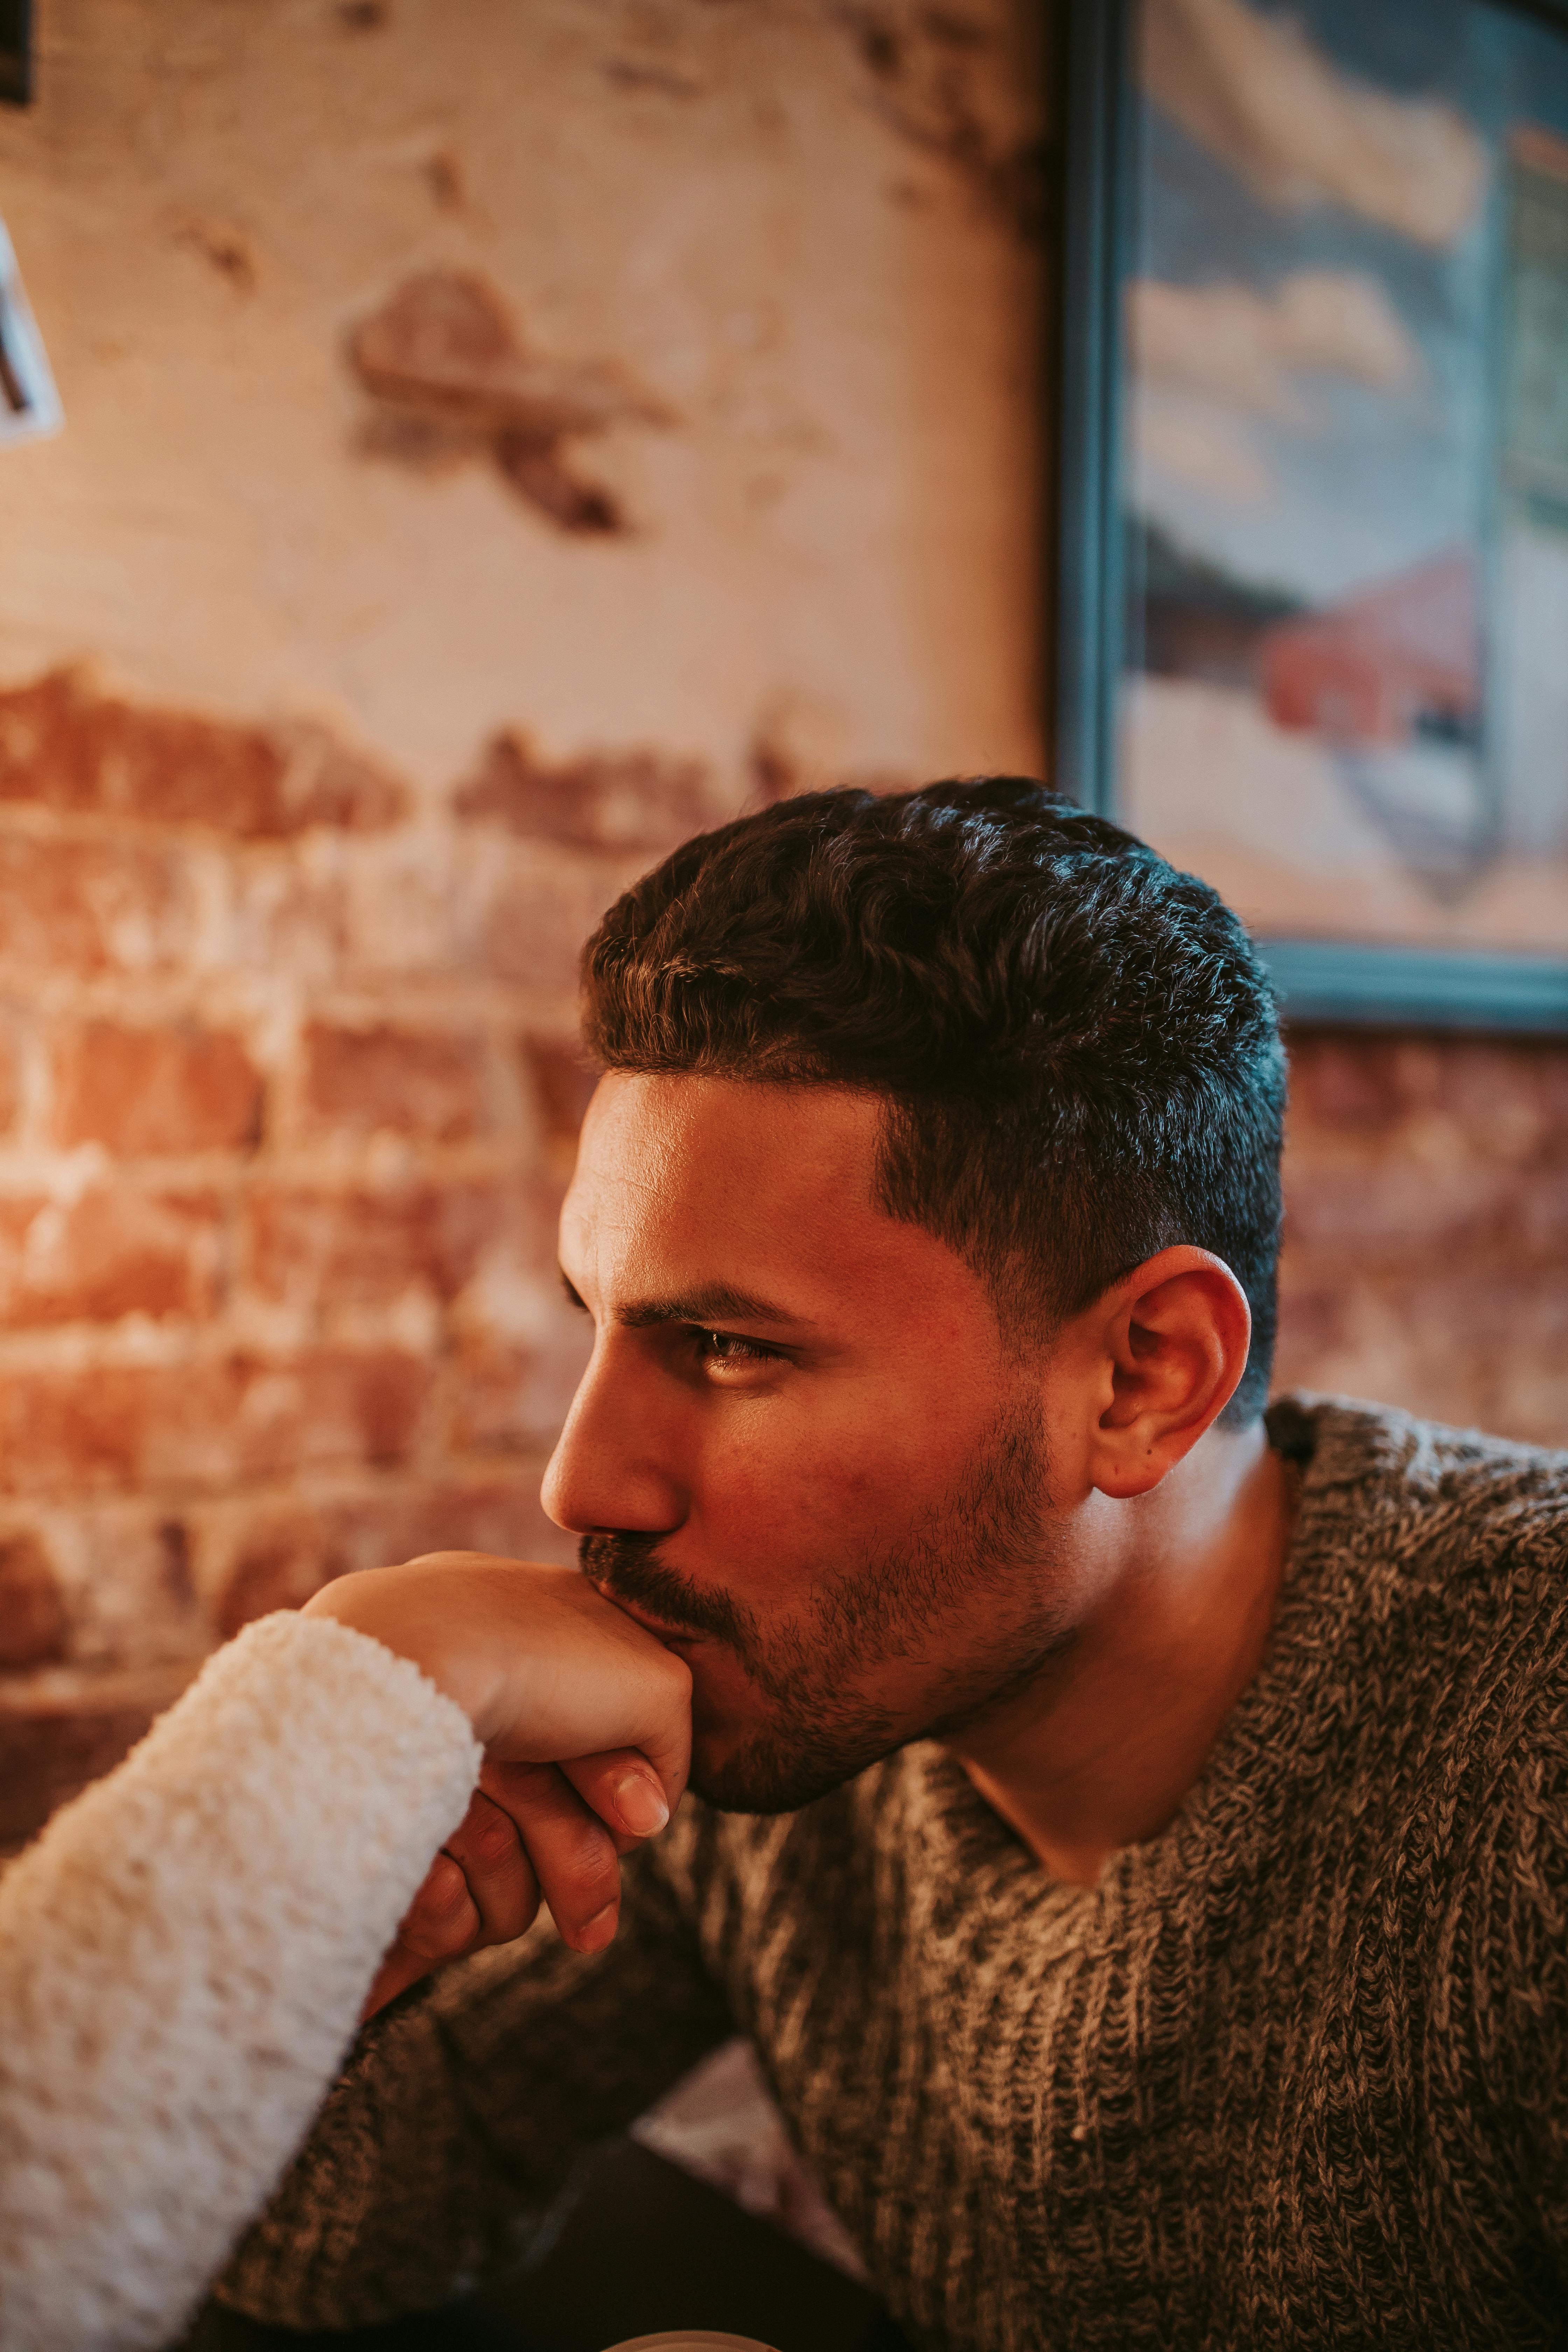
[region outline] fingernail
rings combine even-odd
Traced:
[[[605,1947],[614,1937],[617,1922],[618,1902],[612,1902],[579,1928],[576,1938],[577,1948],[584,1953],[594,1953]]]
[[[669,1818],[669,1810],[661,1790],[644,1775],[629,1772],[616,1784],[615,1793],[616,1808],[625,1827],[633,1835],[648,1836],[664,1828]]]

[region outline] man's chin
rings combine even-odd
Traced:
[[[718,1810],[759,1814],[790,1813],[826,1795],[921,1733],[916,1727],[900,1727],[880,1707],[842,1686],[827,1695],[811,1679],[758,1677],[726,1645],[703,1643],[692,1654],[692,1757],[689,1784],[700,1800]]]
[[[818,1738],[792,1738],[782,1727],[751,1727],[743,1732],[700,1719],[695,1723],[689,1786],[701,1801],[717,1811],[771,1815],[796,1811],[844,1785],[904,1742],[889,1734],[886,1726],[862,1727],[859,1738],[827,1741]]]

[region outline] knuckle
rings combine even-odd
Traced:
[[[455,1919],[428,1916],[417,1913],[410,1916],[400,1932],[399,1941],[405,1949],[423,1960],[436,1960],[450,1957],[463,1947],[468,1939],[468,1930],[464,1923]]]
[[[405,1928],[402,1940],[406,1950],[422,1961],[432,1962],[447,1957],[447,1938],[434,1930],[415,1925]]]
[[[534,1801],[552,1786],[556,1777],[556,1768],[550,1764],[524,1763],[500,1763],[487,1758],[480,1769],[480,1789],[493,1801],[504,1808]]]
[[[508,1816],[490,1807],[487,1816],[475,1823],[468,1843],[476,1862],[494,1867],[504,1865],[516,1856],[519,1835]]]
[[[445,1925],[466,1915],[471,1901],[461,1870],[447,1857],[443,1857],[443,1864],[432,1870],[416,1897],[412,1915],[429,1924]]]
[[[564,1868],[573,1880],[585,1890],[614,1892],[619,1885],[619,1865],[612,1840],[605,1832],[584,1824],[566,1845],[563,1856]]]

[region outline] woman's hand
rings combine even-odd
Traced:
[[[469,1811],[432,1866],[380,1969],[363,2012],[367,2017],[436,1966],[525,1932],[543,1899],[565,1941],[584,1953],[603,1948],[616,1931],[620,1856],[663,1826],[683,1792],[689,1757],[689,1676],[683,1663],[600,1595],[575,1571],[463,1553],[437,1553],[395,1568],[354,1573],[322,1589],[305,1613],[334,1616],[410,1659],[466,1711],[488,1755]]]

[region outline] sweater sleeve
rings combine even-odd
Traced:
[[[694,1801],[689,1798],[668,1831],[625,1860],[617,1938],[603,1954],[579,1957],[562,1944],[546,1916],[518,1944],[481,1952],[414,1990],[371,2023],[267,2214],[250,2230],[218,2289],[219,2299],[259,2320],[300,2328],[350,2328],[437,2304],[458,2284],[512,2253],[563,2181],[576,2154],[628,2124],[737,2028],[730,2005],[702,1960],[689,1886],[679,1861],[694,1844]]]
[[[288,2164],[343,2057],[373,1973],[441,1841],[464,1815],[481,1756],[465,1715],[407,1661],[339,1622],[281,1612],[255,1623],[216,1655],[117,1770],[64,1808],[0,1882],[0,2336],[8,2352],[124,2352],[169,2341]]]

